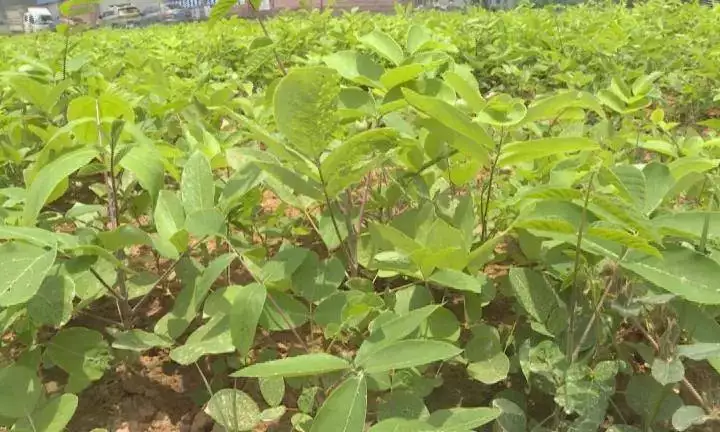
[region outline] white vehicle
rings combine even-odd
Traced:
[[[34,33],[42,31],[55,29],[55,21],[53,16],[48,8],[40,7],[29,7],[23,15],[23,31],[26,33]]]

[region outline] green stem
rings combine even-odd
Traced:
[[[481,223],[481,242],[486,242],[488,229],[487,231],[489,209],[492,196],[492,190],[494,178],[502,148],[505,137],[505,132],[504,127],[501,130],[501,134],[499,142],[496,147],[496,153],[491,165],[490,173],[487,185],[487,195],[481,207],[482,208]],[[481,201],[482,203],[482,196]]]

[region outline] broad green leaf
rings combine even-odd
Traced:
[[[664,359],[656,357],[651,365],[653,378],[662,385],[680,382],[684,378],[685,370],[681,360],[676,357],[668,359]]]
[[[500,156],[498,160],[498,166],[502,167],[535,160],[541,158],[556,155],[561,155],[569,152],[597,150],[600,148],[598,143],[587,138],[577,137],[555,137],[553,138],[544,138],[533,140],[513,142],[503,145]]]
[[[75,283],[70,277],[63,275],[48,275],[43,281],[37,292],[28,302],[27,307],[28,313],[32,321],[37,325],[47,325],[59,327],[68,322],[72,315],[73,309],[73,300],[75,296]]]
[[[214,203],[215,191],[213,175],[210,164],[204,155],[197,150],[187,161],[184,166],[182,176],[180,188],[183,204],[186,214],[201,210],[213,208]]]
[[[428,281],[439,285],[445,287],[451,288],[460,291],[478,293],[478,294],[482,293],[482,287],[485,285],[486,279],[483,275],[476,277],[460,271],[449,269],[437,269],[431,276]]]
[[[553,120],[558,118],[571,109],[577,107],[585,109],[590,109],[603,118],[605,118],[605,113],[602,107],[596,98],[592,95],[588,93],[579,91],[569,91],[565,92],[561,92],[534,102],[528,109],[528,113],[523,121],[530,122],[541,120]]]
[[[369,356],[381,349],[409,335],[419,328],[440,306],[438,305],[429,305],[412,310],[405,314],[392,319],[378,326],[373,327],[370,335],[361,345],[356,354],[355,359],[356,364],[360,364]]]
[[[373,87],[381,87],[380,78],[384,73],[384,68],[380,65],[369,55],[355,51],[339,51],[324,57],[323,60],[327,66],[334,69],[344,78],[362,85]]]
[[[425,421],[412,419],[399,418],[395,417],[396,418],[388,418],[379,422],[370,428],[368,432],[437,432],[438,430],[435,426],[431,425]]]
[[[482,127],[456,108],[444,101],[434,97],[423,96],[409,89],[403,89],[403,94],[408,103],[420,111],[443,124],[444,126],[465,137],[468,141],[453,141],[453,145],[460,151],[482,162],[489,161],[488,150],[494,149],[494,141]]]
[[[515,401],[503,398],[498,398],[493,400],[492,404],[494,408],[498,409],[502,412],[496,420],[501,432],[525,432],[527,429],[527,420],[525,412]]]
[[[230,332],[230,318],[226,315],[220,315],[212,318],[192,333],[189,336],[184,344],[174,349],[170,353],[170,358],[174,361],[182,365],[188,365],[194,363],[203,356],[208,355],[229,353],[235,351]]]
[[[670,235],[678,235],[697,239],[701,239],[706,218],[709,222],[707,235],[707,239],[720,240],[720,212],[694,211],[687,211],[685,212],[680,212],[665,214],[652,219],[652,223],[666,233]]]
[[[611,171],[619,181],[621,186],[618,188],[622,191],[625,198],[633,205],[641,209],[644,207],[646,194],[646,180],[643,171],[632,165],[619,165],[612,167]],[[616,188],[619,185],[615,184]]]
[[[358,41],[362,44],[370,48],[378,54],[398,66],[404,61],[404,55],[402,49],[395,40],[387,34],[377,29],[376,29],[366,34],[358,37]]]
[[[473,338],[465,345],[465,356],[469,363],[467,368],[469,376],[474,379],[488,385],[493,384],[505,379],[508,375],[510,364],[509,360],[503,349],[497,329],[487,325],[482,324],[472,328]]]
[[[159,192],[157,201],[154,212],[154,221],[158,234],[165,240],[172,242],[180,250],[184,250],[185,245],[175,244],[174,239],[178,238],[174,236],[185,226],[185,213],[183,208],[182,201],[178,198],[176,193],[168,190],[163,190]]]
[[[678,180],[691,173],[703,173],[717,167],[720,163],[720,159],[709,159],[697,156],[687,156],[675,160],[668,165],[670,172],[675,179]]]
[[[683,405],[682,401],[678,395],[673,392],[673,385],[663,386],[648,375],[634,375],[630,380],[625,393],[625,399],[629,407],[642,417],[649,424],[670,419],[673,413]]]
[[[676,299],[672,301],[672,305],[677,315],[679,326],[686,332],[691,340],[696,343],[702,345],[707,345],[720,344],[720,325],[714,317],[701,307],[688,301]],[[720,372],[720,355],[709,358],[708,361],[716,371]]]
[[[259,280],[264,284],[271,288],[285,288],[284,282],[289,283],[292,279],[294,274],[307,259],[311,252],[305,248],[292,246],[281,250],[266,263],[262,268],[259,275]]]
[[[23,240],[39,246],[48,247],[54,247],[60,243],[66,239],[58,233],[35,227],[25,227],[4,225],[0,225],[0,240]]]
[[[46,250],[37,246],[16,242],[8,242],[0,245],[0,306],[5,307],[27,302],[37,293],[45,276],[55,261],[56,253],[55,249]]]
[[[263,410],[260,414],[260,418],[262,422],[271,423],[280,421],[287,411],[287,407],[281,405],[277,406]]]
[[[227,233],[226,222],[225,218],[221,212],[214,208],[207,208],[191,212],[187,214],[184,227],[190,234],[200,238],[208,236],[225,236]]]
[[[37,221],[37,217],[55,189],[61,182],[65,180],[73,173],[82,167],[86,165],[97,156],[97,150],[93,147],[86,147],[62,155],[45,166],[39,172],[28,187],[26,202],[23,211],[23,222],[25,226],[34,226]]]
[[[237,293],[232,301],[232,307],[230,313],[230,327],[232,342],[241,355],[247,355],[252,347],[254,341],[259,319],[266,301],[267,291],[263,285],[257,284],[251,284],[237,288]]]
[[[308,354],[260,363],[249,366],[236,372],[230,376],[234,377],[293,377],[309,375],[314,375],[350,369],[351,365],[344,359],[323,353],[316,353],[312,354]]]
[[[587,235],[592,238],[610,241],[620,244],[630,249],[635,249],[656,257],[661,257],[661,252],[649,243],[646,239],[639,236],[631,234],[625,230],[612,228],[608,228],[601,226],[592,226],[587,229]]]
[[[483,110],[486,106],[486,102],[480,93],[476,82],[470,82],[462,76],[455,72],[451,71],[444,74],[443,78],[468,105],[473,111],[478,112]]]
[[[260,378],[258,382],[261,393],[265,401],[271,406],[277,406],[281,404],[285,393],[285,380],[281,377],[267,377],[265,378]]]
[[[60,330],[48,343],[46,353],[54,364],[66,371],[70,376],[66,391],[80,391],[92,382],[101,378],[110,365],[110,353],[108,344],[100,333],[92,330],[80,327],[74,327]]]
[[[382,85],[387,89],[391,89],[399,85],[413,80],[419,77],[425,70],[425,66],[417,63],[412,63],[390,69],[385,71],[380,80]]]
[[[21,418],[13,427],[12,432],[36,432],[40,431],[47,432],[63,432],[73,416],[77,408],[78,402],[78,397],[73,394],[67,393],[53,398],[50,401],[27,417]]]
[[[115,349],[126,350],[141,352],[154,348],[167,348],[171,347],[173,343],[171,339],[139,329],[135,329],[123,332],[122,332],[114,336],[114,340],[111,346]]]
[[[302,303],[291,296],[282,292],[273,292],[268,294],[268,300],[266,301],[259,320],[259,325],[264,328],[271,331],[281,331],[299,327],[306,323],[309,319],[310,313],[307,307]]]
[[[559,335],[566,327],[568,312],[566,306],[555,291],[542,274],[529,268],[512,267],[509,272],[509,279],[517,300],[530,317],[554,335]]]
[[[98,237],[104,248],[110,251],[118,251],[134,245],[152,245],[152,240],[146,232],[139,228],[133,225],[126,224],[120,226],[116,229],[105,231],[98,233]]]
[[[364,375],[350,377],[343,382],[333,391],[320,408],[313,421],[310,432],[324,432],[328,431],[347,432],[361,432],[364,430],[367,407],[367,383]]]
[[[460,354],[463,350],[451,344],[445,342],[430,340],[402,340],[386,345],[361,359],[363,361],[356,361],[356,365],[369,373],[381,372],[396,369],[403,369],[423,365],[437,361],[447,360]]]
[[[338,126],[337,107],[340,89],[339,82],[339,76],[331,69],[323,67],[293,69],[281,80],[276,89],[274,97],[274,111],[276,124],[279,130],[297,150],[312,160],[317,160],[327,147],[331,140]]]
[[[251,396],[241,391],[234,389],[222,389],[213,394],[205,407],[205,411],[215,422],[229,431],[252,431],[260,421],[260,410],[258,406]]]
[[[136,118],[132,105],[118,94],[104,93],[97,98],[89,96],[80,96],[70,101],[67,111],[67,120],[72,123],[77,120],[77,126],[73,127],[73,132],[77,139],[86,144],[100,144],[99,140],[101,135],[104,146],[108,146],[112,135],[112,123],[121,118],[124,122],[132,124]],[[98,123],[102,124],[102,132],[98,131]],[[85,122],[81,120],[91,120]]]
[[[679,356],[689,358],[696,361],[705,360],[711,358],[720,357],[720,343],[694,343],[696,344],[684,345],[677,345],[677,353]]]
[[[425,27],[417,24],[413,24],[408,31],[406,45],[407,50],[410,54],[414,54],[417,51],[427,42],[431,40],[431,34],[429,30]]]
[[[620,262],[621,266],[644,278],[655,285],[668,291],[691,301],[701,304],[720,304],[720,290],[717,286],[716,282],[720,276],[720,264],[709,258],[690,249],[679,247],[673,247],[662,251],[662,258],[650,256],[639,256],[632,254],[627,259]]]
[[[672,416],[672,424],[675,429],[679,431],[684,431],[695,425],[702,425],[708,418],[703,408],[696,406],[688,405],[679,408]]]
[[[435,311],[421,327],[421,332],[425,337],[429,339],[444,340],[448,342],[457,342],[461,332],[460,323],[454,312],[449,309],[444,307],[441,307]]]
[[[42,391],[42,385],[35,371],[27,367],[18,365],[13,365],[0,369],[0,399],[0,416],[12,418],[20,418],[25,417],[32,412],[41,397]]]
[[[154,202],[155,201],[161,188],[163,187],[165,172],[163,159],[157,150],[148,146],[143,145],[139,146],[135,146],[126,153],[119,163],[123,168],[133,173],[142,187],[147,190]]]
[[[445,432],[463,432],[477,428],[493,421],[501,414],[500,410],[493,408],[453,408],[434,411],[427,420],[428,423]]]
[[[304,298],[310,302],[318,302],[335,293],[342,283],[345,278],[345,268],[341,261],[337,258],[331,258],[321,262],[315,253],[311,252],[307,256],[296,272],[293,273],[292,278],[293,290]]]
[[[416,419],[428,418],[429,412],[422,398],[408,391],[396,390],[385,396],[379,406],[377,417],[379,421],[391,418]]]
[[[333,150],[323,161],[321,165],[328,194],[333,197],[353,184],[358,182],[371,170],[389,156],[396,147],[399,136],[392,128],[379,128],[365,131],[355,135]]]

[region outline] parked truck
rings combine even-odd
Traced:
[[[54,29],[55,25],[55,20],[49,9],[44,7],[35,7],[11,6],[6,9],[3,17],[4,21],[0,27],[3,32],[12,33],[32,33]]]

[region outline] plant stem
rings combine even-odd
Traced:
[[[492,188],[495,174],[505,135],[504,126],[501,130],[501,136],[498,144],[496,147],[496,153],[491,166],[490,173],[487,185],[487,196],[484,202],[483,206],[481,206],[482,210],[481,221],[482,228],[481,229],[481,241],[484,242],[487,237],[487,230],[489,209],[492,196]]]
[[[588,323],[585,328],[578,343],[575,347],[572,353],[571,359],[571,363],[574,363],[576,361],[582,346],[585,341],[586,340],[595,321],[598,316],[607,296],[611,290],[615,285],[614,281],[610,281],[612,282],[607,283],[602,295],[596,305]]]
[[[316,164],[321,182],[326,205],[328,209],[333,227],[338,239],[338,241],[346,257],[348,265],[352,268],[354,268],[354,257],[348,246],[343,240],[332,204],[331,200],[327,191],[327,185],[322,170],[320,162],[317,160]]]
[[[267,38],[274,42],[258,12],[252,2],[247,2],[249,3],[257,22],[258,22],[263,32]],[[272,48],[276,61],[278,68],[283,75],[287,75],[287,70],[284,65],[277,51],[274,46]]]
[[[707,414],[711,414],[711,407],[708,405],[700,394],[685,376],[683,378],[682,383],[685,388],[700,406],[704,409]],[[657,341],[639,321],[636,317],[631,317],[631,321],[634,327],[638,329],[642,333],[645,338],[651,345],[657,354],[661,351],[661,347]]]
[[[109,143],[110,150],[109,159],[109,172],[105,172],[105,179],[108,191],[108,199],[107,208],[110,221],[110,227],[113,231],[119,227],[119,221],[117,191],[117,185],[115,175],[115,159],[116,137],[112,136]],[[124,269],[120,268],[116,271],[117,276],[116,280],[118,297],[117,301],[122,323],[124,328],[128,330],[132,313],[128,299],[128,294],[126,282],[126,274]],[[98,145],[104,149],[103,130],[99,101],[95,102],[96,125],[98,132]],[[119,261],[124,262],[125,258],[122,248],[114,254]]]
[[[592,189],[592,186],[595,175],[595,170],[593,170],[590,175],[588,182],[584,200],[580,223],[578,229],[577,240],[575,248],[575,256],[573,272],[573,283],[569,308],[569,324],[567,333],[566,352],[566,358],[572,359],[574,340],[574,329],[576,322],[576,313],[577,303],[580,296],[579,290],[580,290],[578,274],[579,275],[582,254],[581,249],[585,226],[587,222],[587,210]]]

